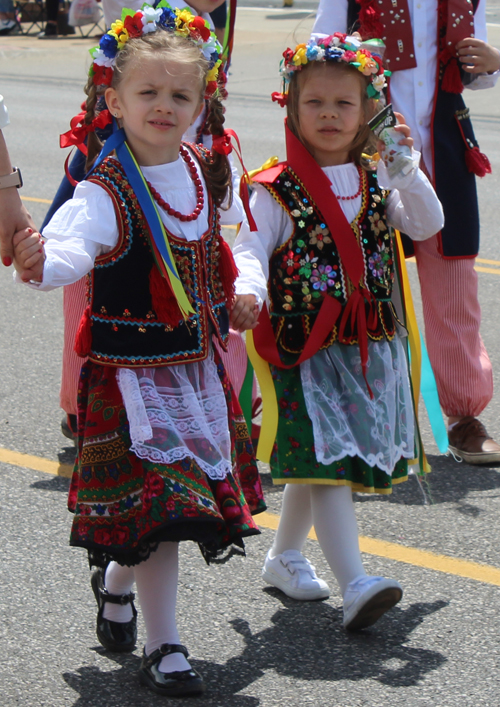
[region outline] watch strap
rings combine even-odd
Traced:
[[[14,167],[13,172],[7,175],[0,176],[0,190],[5,188],[16,187],[20,188],[23,184],[21,173],[18,168]]]

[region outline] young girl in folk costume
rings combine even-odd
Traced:
[[[225,346],[236,271],[229,249],[220,236],[220,223],[241,221],[241,205],[235,202],[228,211],[218,207],[231,203],[231,175],[217,85],[220,46],[203,19],[164,4],[156,10],[146,5],[138,12],[124,10],[123,21],[102,38],[95,51],[88,87],[87,111],[96,110],[96,83],[107,82],[105,97],[117,129],[108,141],[90,176],[77,186],[74,197],[58,211],[45,231],[47,243],[41,249],[37,235],[24,230],[15,236],[16,265],[23,280],[30,279],[46,290],[75,281],[89,271],[89,303],[77,336],[77,350],[89,357],[81,372],[78,417],[78,456],[69,496],[69,507],[74,513],[70,544],[88,548],[91,563],[98,567],[91,578],[98,605],[97,636],[108,650],[132,651],[136,643],[136,615],[131,588],[136,583],[147,635],[139,679],[158,693],[175,696],[203,692],[203,681],[187,662],[188,651],[180,644],[175,618],[179,540],[196,540],[208,562],[230,546],[243,547],[242,538],[259,532],[250,514],[264,509],[260,483],[244,421],[212,339]],[[181,139],[202,108],[204,95],[211,95],[210,126],[214,139],[212,152],[181,144]]]
[[[392,485],[407,479],[407,460],[414,457],[414,419],[405,350],[398,334],[396,316],[391,299],[394,277],[394,259],[391,226],[405,231],[414,239],[427,239],[442,226],[442,209],[425,175],[418,168],[418,154],[413,154],[414,166],[407,176],[390,180],[381,161],[376,172],[363,166],[362,155],[371,134],[367,124],[386,81],[380,57],[371,53],[356,37],[335,34],[284,51],[283,71],[285,91],[272,97],[287,105],[286,143],[287,161],[257,176],[251,207],[259,230],[256,234],[243,226],[233,251],[240,275],[237,281],[237,301],[233,311],[235,327],[253,326],[253,306],[267,300],[253,334],[256,350],[270,364],[277,400],[278,428],[271,466],[274,484],[286,484],[279,527],[263,568],[263,579],[299,601],[327,598],[330,590],[301,552],[312,525],[344,598],[344,628],[352,630],[369,626],[403,596],[398,582],[365,574],[360,555],[352,491],[390,493]],[[401,144],[412,145],[409,129],[400,115]]]
[[[60,406],[66,413],[62,421],[61,428],[64,436],[76,441],[77,410],[77,395],[80,370],[83,362],[74,352],[74,341],[80,319],[85,307],[85,282],[83,280],[64,287],[63,296],[64,330],[64,341],[62,357],[62,371],[60,395]],[[71,130],[61,137],[61,147],[74,145],[78,147],[71,161],[42,225],[42,231],[59,207],[73,196],[75,185],[82,180],[87,172],[86,163],[86,144],[88,133],[96,131],[101,140],[107,139],[111,132],[110,125],[106,123],[104,115],[94,121],[94,115],[87,114],[85,110],[80,116],[81,122],[75,117]],[[245,374],[246,354],[244,343],[239,335],[230,330],[227,352],[220,352],[233,385],[238,395]],[[194,123],[187,130],[184,140],[211,147],[211,136],[207,126],[208,101]],[[122,0],[106,0],[102,5],[107,28],[111,26],[120,14],[125,3],[130,10],[140,10],[144,0],[127,3]],[[220,6],[225,0],[190,0],[189,4],[194,14],[201,16],[212,25],[209,13]],[[183,9],[187,4],[180,1],[179,6]],[[233,168],[233,176],[237,176],[237,172]]]

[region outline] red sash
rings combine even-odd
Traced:
[[[336,247],[347,275],[355,289],[350,296],[345,306],[339,328],[339,333],[343,332],[349,318],[357,324],[357,329],[363,375],[366,382],[366,372],[368,357],[368,344],[365,302],[373,306],[374,300],[372,295],[363,285],[364,265],[362,252],[354,233],[331,189],[331,182],[309,152],[290,130],[285,121],[287,156],[287,165],[297,175],[324,218]],[[314,355],[320,349],[342,311],[342,305],[331,296],[326,296],[323,301],[303,350],[295,363],[287,365],[281,361],[266,304],[262,309],[259,319],[259,324],[253,332],[256,350],[263,359],[281,368],[293,368]],[[373,394],[367,382],[368,391]]]

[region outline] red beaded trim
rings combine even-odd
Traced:
[[[343,196],[335,194],[336,198],[339,200],[351,200],[355,199],[360,196],[362,189],[362,171],[361,167],[358,166],[357,168],[359,176],[359,188],[357,192],[353,195],[347,196]]]
[[[189,168],[191,178],[196,188],[197,196],[197,204],[192,213],[188,215],[182,214],[178,211],[174,210],[160,195],[148,181],[147,183],[151,193],[157,202],[167,213],[183,222],[196,220],[204,207],[204,197],[203,186],[197,170],[196,166],[187,149],[181,145],[180,150],[180,154]]]

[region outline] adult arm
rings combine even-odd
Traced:
[[[11,266],[13,258],[12,238],[16,232],[28,227],[36,228],[29,213],[23,205],[16,186],[0,190],[0,255],[4,266]],[[9,124],[8,114],[2,96],[0,96],[0,176],[5,176],[12,173],[12,166],[2,129]]]

